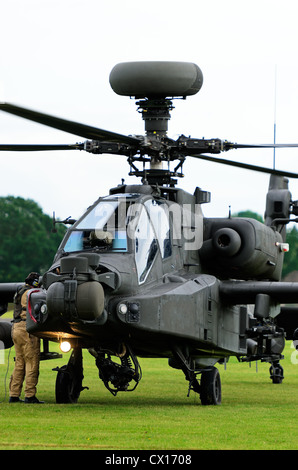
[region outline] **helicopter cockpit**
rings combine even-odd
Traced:
[[[60,251],[67,254],[88,251],[94,251],[101,254],[108,253],[134,253],[139,283],[144,282],[157,253],[159,250],[162,259],[168,258],[172,253],[168,207],[165,201],[140,196],[140,194],[115,194],[115,195],[103,197],[94,205],[87,212],[68,232],[60,247]]]
[[[130,195],[124,198],[107,196],[106,198],[103,198],[84,215],[74,226],[70,231],[69,235],[65,240],[63,250],[70,253],[73,252],[96,249],[98,251],[106,251],[118,253],[128,252],[128,247],[126,229],[126,221],[128,208],[137,196]]]

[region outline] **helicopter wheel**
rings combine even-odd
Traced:
[[[269,370],[271,381],[272,379],[272,383],[277,384],[282,383],[283,379],[284,379],[283,370],[282,366],[278,363],[272,363]]]
[[[202,405],[217,405],[221,404],[221,384],[220,375],[218,369],[213,366],[211,370],[203,371],[201,375],[200,392],[200,397]]]
[[[77,403],[80,393],[83,389],[88,387],[82,387],[83,376],[82,369],[82,353],[81,348],[75,348],[73,351],[68,363],[60,368],[52,369],[57,371],[56,383],[55,388],[56,403]]]
[[[57,374],[55,390],[56,399],[56,403],[77,403],[78,397],[79,399],[80,392],[76,393],[74,385],[74,381],[70,374],[67,370],[67,366],[63,366],[58,372]]]

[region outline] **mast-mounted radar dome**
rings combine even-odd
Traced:
[[[203,82],[203,75],[200,69],[196,64],[187,62],[159,61],[144,61],[142,62],[126,62],[117,64],[112,70],[109,78],[111,86],[115,93],[120,95],[129,96],[137,98],[155,98],[178,97],[184,97],[195,94],[201,89]]]

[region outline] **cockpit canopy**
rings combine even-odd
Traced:
[[[134,253],[139,282],[144,282],[156,255],[159,250],[162,258],[166,258],[172,255],[172,249],[168,207],[165,201],[141,196],[137,194],[124,194],[108,196],[100,199],[98,203],[90,208],[88,212],[69,230],[60,248],[66,253],[70,253],[95,250],[101,253]]]

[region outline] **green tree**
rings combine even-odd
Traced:
[[[237,213],[232,215],[233,217],[237,217],[250,218],[255,219],[263,223],[264,221],[263,217],[257,213],[249,210],[245,210],[247,211],[241,211]]]
[[[282,274],[284,278],[287,274],[288,274],[294,271],[298,271],[298,231],[295,225],[291,230],[287,229],[286,241],[289,245],[289,252],[284,254],[284,259],[283,270]]]
[[[34,271],[42,273],[49,267],[66,230],[65,226],[59,225],[57,228],[57,233],[52,233],[52,218],[44,213],[37,203],[29,199],[26,200],[20,197],[7,196],[0,198],[0,282],[22,282],[30,271]]]

